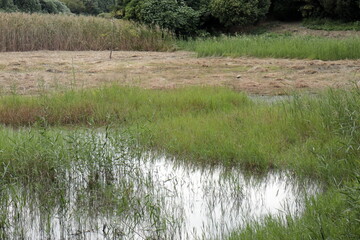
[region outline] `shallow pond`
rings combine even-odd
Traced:
[[[247,222],[254,220],[259,221],[268,215],[284,217],[288,214],[299,215],[303,210],[305,199],[321,191],[317,185],[310,181],[299,180],[285,172],[273,172],[260,176],[250,176],[236,169],[226,170],[221,167],[202,167],[190,165],[157,154],[147,153],[134,153],[124,146],[118,144],[116,139],[100,137],[91,141],[93,145],[77,145],[71,149],[88,147],[94,151],[91,155],[75,157],[69,168],[59,178],[56,185],[48,189],[43,186],[34,190],[23,186],[13,186],[3,190],[1,202],[2,218],[7,218],[4,236],[11,239],[203,239],[224,238],[232,231],[242,227]]]

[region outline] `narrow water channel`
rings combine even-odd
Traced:
[[[290,213],[292,216],[302,214],[305,199],[320,192],[318,185],[310,181],[299,180],[285,172],[270,172],[263,176],[250,176],[239,170],[226,170],[221,167],[202,167],[190,165],[153,153],[130,154],[128,150],[117,151],[115,146],[100,138],[93,150],[97,153],[73,161],[70,169],[63,174],[64,184],[55,193],[37,192],[22,186],[14,186],[1,193],[10,196],[1,202],[2,216],[7,218],[5,235],[12,239],[217,239],[223,239],[231,232],[243,226],[250,221],[260,221],[269,215],[283,217]],[[52,195],[46,198],[46,194]]]

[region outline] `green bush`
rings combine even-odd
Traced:
[[[72,13],[80,14],[81,13],[85,12],[85,6],[82,0],[59,0],[62,2],[69,8]]]
[[[84,4],[85,6],[85,13],[92,15],[98,15],[101,11],[98,4],[97,0],[86,0]]]
[[[6,11],[16,11],[17,9],[17,8],[14,4],[13,0],[0,0],[0,9],[4,9]]]
[[[14,4],[18,7],[20,11],[32,13],[35,12],[40,12],[41,10],[41,5],[39,1],[40,0],[14,0]]]
[[[210,4],[211,0],[184,0],[185,4],[193,9],[198,12],[200,20],[199,27],[202,30],[207,29],[205,30],[211,31],[219,25],[219,21],[211,14]]]
[[[40,0],[41,7],[43,12],[48,13],[52,13],[56,14],[61,13],[70,13],[70,9],[63,3],[58,1],[59,0]]]
[[[97,0],[98,4],[98,7],[101,12],[108,12],[113,8],[114,4],[114,0]]]
[[[174,32],[178,35],[184,35],[193,34],[196,32],[199,22],[199,16],[198,12],[182,3],[175,0],[147,0],[141,4],[141,20],[145,23],[152,25],[157,25],[162,28],[170,30]]]
[[[143,0],[132,0],[125,4],[124,5],[123,9],[126,10],[122,13],[125,19],[132,20],[140,20],[141,18],[141,12]]]
[[[222,24],[227,27],[237,25],[246,25],[255,23],[265,16],[269,9],[270,4],[270,0],[212,0],[210,4],[211,13],[220,20]]]

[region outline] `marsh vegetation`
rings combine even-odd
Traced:
[[[302,17],[330,17],[330,24],[308,20],[304,25],[326,29],[356,30],[358,23],[346,23],[358,20],[359,1],[349,1],[347,5],[332,0],[320,1],[247,0],[247,4],[218,0],[195,2],[191,1],[149,0],[118,1],[110,10],[109,0],[85,1],[37,1],[0,1],[1,11],[23,11],[34,14],[0,12],[0,50],[7,60],[0,61],[0,209],[0,239],[272,239],[360,239],[360,191],[360,92],[358,84],[359,56],[359,37],[355,30],[350,37],[299,36],[291,33],[274,33],[260,32],[248,35],[221,36],[222,31],[229,33],[235,28],[258,22],[270,12],[276,18]],[[39,52],[28,60],[12,60],[26,54],[9,51],[59,50],[113,50],[166,51],[179,50],[194,51],[200,57],[212,57],[205,60],[190,57],[191,53],[180,53],[181,62],[176,54],[168,54],[130,52],[116,60],[102,56],[83,63],[88,53],[76,58],[49,61]],[[334,73],[340,79],[332,79],[339,89],[322,89],[326,84],[321,83],[321,91],[309,88],[318,84],[318,75],[328,84]],[[290,97],[249,97],[239,86],[253,93],[290,94]],[[98,87],[101,80],[110,72],[125,81],[110,81],[112,85]],[[47,15],[32,12],[53,12],[60,9],[47,9],[56,5],[69,15]],[[274,91],[292,83],[297,89],[311,89],[306,92],[291,92],[287,89]],[[106,11],[99,17],[70,15],[69,11],[94,14]],[[245,59],[215,58],[240,56],[274,59]],[[266,90],[256,90],[259,82],[267,84]],[[208,36],[212,32],[220,37],[191,38],[195,36]],[[341,89],[350,78],[353,87]],[[194,72],[203,78],[195,84]],[[68,86],[60,89],[58,78]],[[49,81],[53,81],[55,86],[48,92]],[[308,60],[280,60],[273,58],[304,59]]]
[[[249,238],[258,239],[264,236],[277,238],[279,230],[285,240],[290,234],[300,239],[309,234],[315,237],[324,235],[339,236],[345,239],[358,234],[356,227],[359,165],[358,158],[359,90],[346,91],[342,90],[325,92],[316,97],[298,96],[277,102],[253,101],[245,95],[225,88],[189,88],[173,90],[146,90],[113,86],[109,88],[75,91],[59,94],[28,97],[14,95],[4,96],[0,99],[2,128],[0,145],[2,194],[2,237],[11,239],[14,235],[26,237],[30,234],[60,238],[69,238],[75,235],[82,238],[136,237],[170,238],[169,232],[181,236],[224,237],[239,228],[239,234],[232,234],[231,238]],[[287,189],[283,194],[280,186],[299,185],[293,189],[312,189],[302,178],[312,179],[310,186],[317,182],[325,192],[315,198],[311,195],[318,190],[305,194],[298,209],[291,207],[291,202],[280,202],[284,212],[280,215],[269,215],[274,210],[260,212],[260,218],[240,210],[257,204],[245,202],[252,194],[249,186],[257,186],[264,191],[286,199],[293,199]],[[219,214],[220,218],[208,219],[191,235],[185,220],[178,217],[191,208],[187,204],[198,202],[189,199],[184,187],[205,201],[205,212]],[[288,178],[283,175],[280,183],[273,182],[274,176],[266,173],[280,170],[287,172]],[[250,217],[229,227],[221,218],[240,220],[239,215],[248,216]],[[205,226],[216,229],[213,235],[202,235]],[[234,206],[230,211],[220,206],[224,203]],[[244,177],[236,171],[240,167],[245,173]],[[293,174],[300,177],[300,184],[293,178]],[[33,219],[33,225],[27,225],[28,219]],[[247,177],[251,173],[260,177]],[[149,150],[157,152],[149,155]],[[195,204],[194,209],[202,209]],[[166,158],[158,157],[165,154]]]

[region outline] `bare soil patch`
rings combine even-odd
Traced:
[[[347,87],[360,80],[360,60],[323,61],[317,60],[307,60],[240,58],[196,58],[193,53],[185,52],[114,52],[111,61],[109,57],[109,52],[102,51],[98,52],[92,51],[81,52],[51,51],[38,51],[36,52],[10,52],[0,53],[0,87],[3,94],[15,92],[19,94],[37,94],[44,91],[59,91],[74,88],[86,88],[97,87],[109,84],[118,84],[126,86],[135,86],[152,89],[167,89],[195,85],[226,86],[253,94],[273,95],[286,94],[294,90],[303,90],[313,92],[330,87]]]

